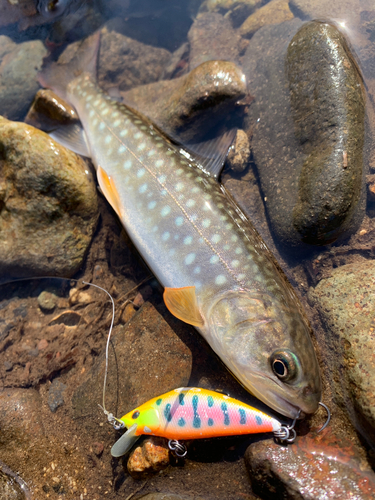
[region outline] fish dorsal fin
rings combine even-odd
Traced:
[[[111,449],[111,455],[117,458],[122,456],[126,454],[140,437],[140,435],[136,435],[137,428],[137,424],[133,424],[114,444]]]
[[[60,144],[76,153],[87,157],[91,157],[91,156],[83,127],[76,123],[62,126],[50,133],[50,137]]]
[[[180,152],[189,159],[194,159],[202,170],[217,179],[223,167],[230,148],[234,140],[237,130],[236,128],[232,128],[221,135],[212,139],[195,144],[187,144],[185,149],[183,145]]]
[[[100,188],[103,194],[112,207],[121,219],[121,207],[119,195],[112,178],[108,176],[104,169],[98,165],[97,172],[97,177]]]
[[[204,322],[199,310],[196,297],[195,286],[187,286],[189,287],[175,288],[170,288],[166,287],[164,291],[163,298],[167,308],[177,318],[187,323],[197,327],[203,327]]]

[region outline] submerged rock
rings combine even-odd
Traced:
[[[375,360],[374,356],[375,348],[375,325],[373,312],[375,308],[375,261],[368,261],[364,260],[353,264],[345,265],[331,271],[331,277],[321,280],[314,290],[309,293],[309,299],[317,304],[327,332],[325,351],[327,358],[330,362],[330,373],[338,401],[344,409],[348,411],[356,427],[363,435],[365,439],[375,445]]]
[[[264,3],[262,0],[204,0],[199,9],[199,13],[208,12],[217,12],[221,14],[224,14],[231,19],[232,23],[236,26],[242,23],[244,19],[249,16]]]
[[[14,43],[8,36],[0,36],[0,114],[12,120],[22,120],[24,117],[39,88],[37,80],[37,72],[41,67],[43,58],[47,54],[47,50],[39,40],[30,41],[19,44]]]
[[[309,435],[297,439],[293,445],[287,446],[281,446],[270,440],[259,441],[250,445],[245,454],[245,460],[250,476],[254,492],[258,494],[265,499],[281,498],[291,500],[319,500],[334,499],[347,500],[351,499],[362,500],[369,500],[374,498],[375,492],[375,475],[368,465],[363,463],[356,453],[351,443],[325,433],[325,436]]]
[[[141,445],[136,447],[130,454],[127,464],[127,469],[130,475],[136,479],[144,478],[154,474],[159,471],[165,469],[169,464],[169,449],[167,444],[167,440],[159,437],[149,437],[143,441]]]
[[[75,154],[58,145],[46,134],[30,126],[20,123],[12,122],[0,117],[0,272],[1,276],[22,277],[40,275],[73,275],[81,266],[95,229],[98,217],[98,210],[96,188],[91,173],[83,160]]]
[[[290,10],[288,0],[273,0],[268,3],[257,10],[245,20],[239,29],[239,34],[246,38],[251,38],[257,30],[266,25],[277,24],[293,19],[294,16]]]
[[[365,189],[362,173],[363,168],[362,149],[364,137],[364,104],[360,75],[347,52],[345,41],[340,33],[330,25],[316,22],[307,24],[290,46],[288,55],[288,46],[296,32],[302,25],[301,21],[295,19],[275,26],[265,26],[256,32],[250,41],[244,59],[244,71],[255,99],[250,107],[246,128],[253,131],[252,148],[269,217],[273,231],[284,246],[307,247],[306,243],[318,245],[325,244],[356,230],[364,213]],[[285,64],[286,56],[290,82],[287,81]],[[340,77],[341,85],[336,87],[333,80]],[[309,96],[316,91],[316,100],[310,101]],[[299,57],[298,46],[304,49]],[[319,55],[320,59],[315,59],[315,51]],[[288,90],[289,84],[292,91],[291,96]]]

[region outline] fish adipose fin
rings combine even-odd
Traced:
[[[141,436],[136,434],[137,428],[137,424],[134,424],[118,439],[111,449],[111,455],[117,458],[122,456],[126,454],[132,447],[135,443]]]
[[[101,191],[107,200],[115,211],[121,220],[121,205],[119,195],[112,178],[108,176],[104,169],[98,166],[97,171],[97,177]]]
[[[166,306],[173,315],[184,322],[197,327],[204,327],[204,322],[199,310],[196,297],[195,286],[187,286],[189,287],[175,288],[170,288],[166,287],[164,291],[163,298]]]
[[[60,144],[76,153],[87,157],[91,157],[84,130],[79,124],[73,124],[71,125],[65,125],[60,127],[49,134],[51,138]]]
[[[83,73],[88,73],[95,77],[96,73],[97,60],[100,43],[100,32],[98,31],[82,42],[77,50],[75,56],[69,62],[65,63],[49,62],[48,57],[44,62],[42,70],[38,74],[38,81],[43,87],[52,89],[61,98],[69,102],[67,98],[67,88],[70,82]]]

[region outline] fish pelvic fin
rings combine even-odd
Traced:
[[[83,73],[87,73],[95,78],[96,72],[97,61],[100,43],[100,31],[98,31],[81,42],[73,58],[68,63],[55,62],[51,62],[49,57],[45,58],[42,69],[38,74],[38,80],[41,86],[47,88],[51,89],[64,100],[68,101],[67,96],[67,88],[69,84]]]
[[[103,194],[112,207],[115,211],[121,220],[121,207],[120,198],[114,182],[112,178],[108,176],[108,175],[102,167],[98,166],[97,171],[97,177],[100,188]]]
[[[111,455],[117,458],[122,456],[126,454],[140,437],[141,436],[136,434],[138,426],[134,424],[118,439],[111,449]]]
[[[195,286],[187,286],[189,287],[173,288],[166,287],[164,291],[163,298],[166,306],[173,315],[184,322],[197,327],[204,327],[204,321],[199,310],[196,297]]]

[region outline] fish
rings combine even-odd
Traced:
[[[195,327],[234,376],[248,391],[279,413],[290,418],[316,412],[321,396],[321,383],[319,367],[310,336],[311,329],[295,292],[254,227],[218,179],[231,137],[218,140],[218,153],[211,158],[189,148],[170,138],[148,119],[135,110],[112,99],[97,86],[95,75],[100,36],[96,34],[83,42],[75,58],[68,64],[51,63],[38,74],[41,85],[50,88],[75,108],[82,124],[55,130],[52,137],[73,150],[90,158],[95,166],[100,189],[119,217],[130,238],[149,267],[164,288],[163,301],[174,316]],[[213,149],[211,143],[205,147]]]
[[[187,440],[272,432],[277,436],[281,434],[283,426],[280,421],[259,410],[228,396],[214,391],[192,387],[182,387],[154,398],[134,409],[119,419],[125,426],[127,430],[111,448],[112,456],[119,457],[127,453],[135,443],[141,435],[157,436],[173,440]]]
[[[40,14],[44,17],[51,20],[59,17],[64,14],[66,15],[70,13],[74,12],[80,8],[83,3],[88,0],[38,0],[37,5],[37,9]]]

